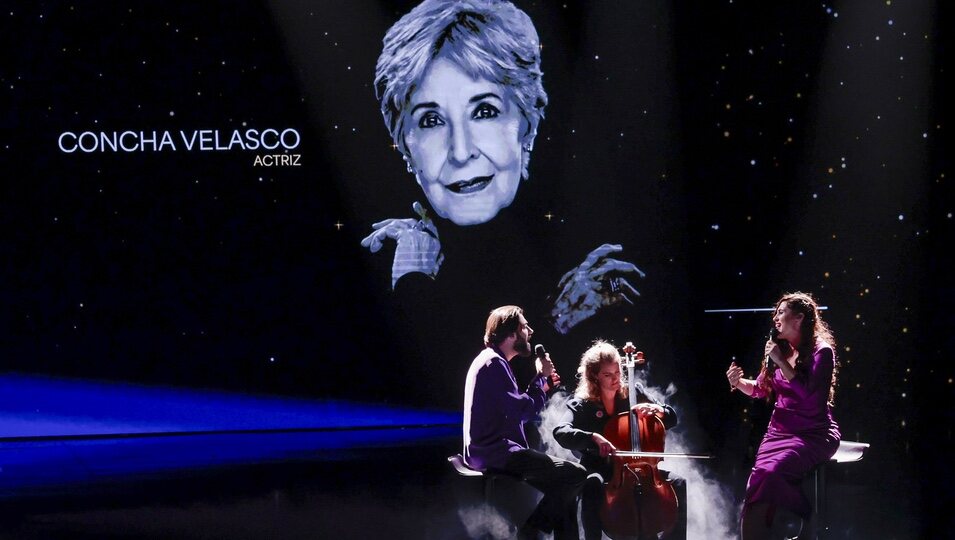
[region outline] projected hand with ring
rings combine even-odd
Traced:
[[[633,305],[633,300],[641,295],[626,278],[636,276],[644,278],[646,274],[632,263],[611,258],[610,254],[622,251],[622,246],[614,244],[603,244],[588,254],[581,264],[568,272],[561,278],[558,284],[560,291],[550,313],[550,320],[556,330],[563,334],[581,322],[592,316],[601,308],[624,302]]]
[[[420,203],[416,201],[413,205],[415,212],[419,214],[420,219],[409,218],[405,219],[392,218],[375,223],[371,227],[375,230],[361,241],[361,245],[374,253],[378,252],[386,239],[394,239],[397,243],[392,269],[392,287],[394,288],[398,280],[407,273],[420,272],[435,278],[444,259],[437,230],[435,226]]]

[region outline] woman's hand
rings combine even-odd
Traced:
[[[597,445],[598,451],[601,457],[606,457],[612,454],[617,450],[615,446],[601,434],[595,432],[592,434],[592,438],[596,445]]]
[[[776,365],[781,367],[784,364],[788,364],[788,357],[792,352],[792,350],[786,341],[781,344],[769,339],[764,348],[764,355],[772,360]]]
[[[361,245],[367,248],[373,253],[379,252],[385,240],[389,239],[399,240],[402,235],[407,231],[413,230],[419,221],[411,218],[405,219],[398,219],[394,218],[384,220],[373,224],[372,227],[375,230],[361,241]]]
[[[778,360],[782,359],[782,355],[779,350],[779,344],[774,341],[769,339],[763,347],[763,358],[772,358],[774,362],[779,363]]]
[[[728,369],[726,373],[727,379],[730,385],[731,389],[736,389],[740,381],[743,376],[743,369],[739,366],[732,362]]]
[[[601,308],[623,302],[630,304],[641,294],[627,281],[627,277],[645,277],[644,273],[632,263],[618,260],[608,257],[612,253],[622,251],[622,246],[613,244],[603,244],[588,254],[582,263],[565,274],[557,284],[560,291],[550,312],[550,320],[556,330],[563,334],[567,333],[572,327],[592,316]]]
[[[360,242],[373,253],[377,253],[388,238],[397,241],[392,270],[392,287],[394,288],[399,278],[408,273],[420,272],[435,278],[444,259],[436,227],[431,220],[427,218],[420,204],[416,202],[413,208],[422,215],[422,219],[388,219],[372,224],[373,231]]]
[[[638,417],[649,417],[654,416],[662,419],[662,418],[665,413],[665,409],[659,405],[651,403],[639,403],[631,408],[637,413]]]

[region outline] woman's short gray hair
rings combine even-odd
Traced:
[[[392,26],[383,38],[383,49],[376,66],[375,88],[386,126],[399,150],[407,155],[404,139],[404,111],[422,76],[434,59],[441,53],[474,78],[482,77],[503,86],[518,105],[529,126],[520,143],[532,146],[548,98],[543,88],[538,34],[528,15],[506,0],[425,0]]]

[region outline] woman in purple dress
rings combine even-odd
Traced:
[[[747,484],[741,520],[741,535],[743,540],[768,538],[777,508],[788,510],[803,518],[803,526],[799,538],[808,538],[811,507],[801,489],[802,481],[812,468],[827,461],[837,450],[841,436],[831,411],[838,369],[835,354],[835,340],[826,323],[822,320],[815,300],[808,294],[796,292],[784,295],[777,303],[773,318],[776,337],[766,342],[765,350],[766,361],[756,380],[744,378],[742,369],[733,362],[727,371],[727,377],[732,388],[752,397],[772,399],[775,395],[775,404],[766,433],[759,447],[754,465]]]

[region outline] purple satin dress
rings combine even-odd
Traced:
[[[811,506],[802,492],[801,482],[813,467],[830,459],[837,450],[841,437],[838,425],[833,418],[828,402],[829,391],[834,364],[833,348],[828,344],[821,341],[814,350],[808,374],[786,381],[780,369],[775,370],[770,382],[776,393],[776,402],[766,433],[759,447],[754,466],[747,485],[743,512],[754,503],[768,503],[772,508],[783,507],[804,518],[809,518]],[[767,395],[758,385],[752,397],[761,398]],[[764,375],[760,375],[757,382],[762,382]]]

